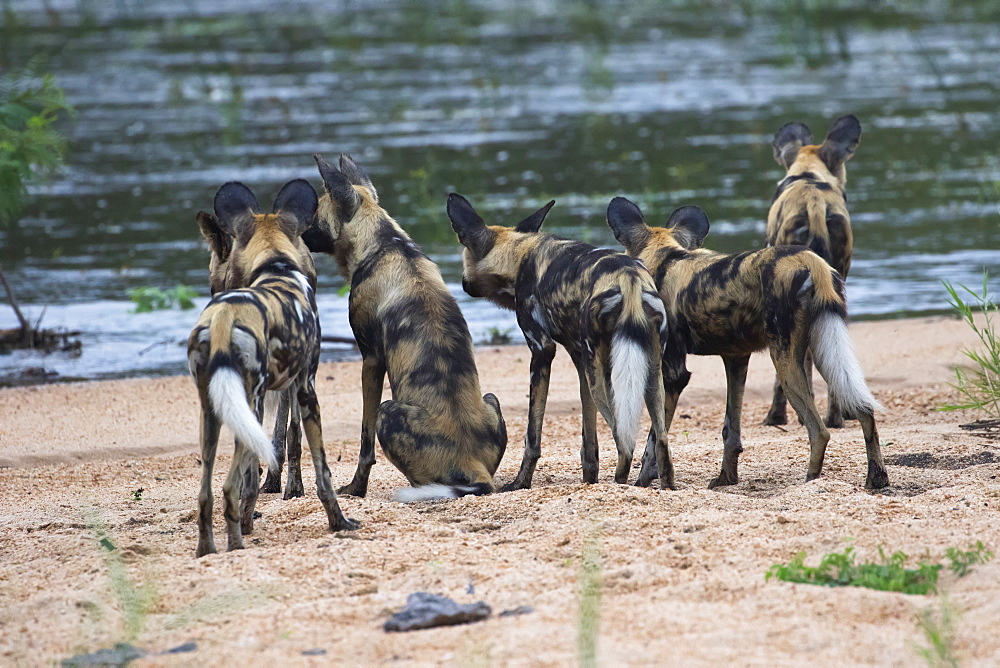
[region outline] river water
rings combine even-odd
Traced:
[[[856,249],[847,291],[852,317],[882,317],[943,311],[947,306],[942,280],[981,286],[984,267],[1000,273],[1000,34],[996,3],[893,3],[695,2],[420,1],[284,2],[209,0],[156,3],[133,0],[2,0],[0,66],[21,65],[41,53],[77,111],[62,127],[69,140],[66,169],[32,191],[32,202],[18,227],[0,231],[0,259],[30,319],[43,316],[42,326],[81,330],[82,355],[19,353],[0,357],[0,376],[39,366],[73,379],[184,372],[184,341],[198,310],[134,314],[126,291],[137,286],[193,285],[205,298],[207,257],[193,218],[225,180],[242,180],[267,204],[284,181],[301,176],[320,186],[310,154],[349,152],[371,173],[385,207],[441,267],[479,341],[494,328],[520,339],[513,316],[460,292],[460,249],[443,210],[449,191],[465,193],[490,222],[509,224],[554,197],[547,230],[614,247],[603,213],[610,198],[621,193],[639,202],[651,222],[662,221],[676,205],[699,204],[713,220],[706,246],[727,252],[759,247],[774,186],[783,174],[771,157],[770,137],[787,120],[805,121],[819,140],[837,114],[855,113],[865,132],[847,172]],[[350,337],[341,280],[330,258],[320,258],[320,304],[324,333]],[[350,347],[331,345],[325,357],[352,355]],[[15,326],[10,309],[0,308],[0,327]]]

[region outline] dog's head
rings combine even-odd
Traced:
[[[514,286],[520,266],[527,254],[535,247],[540,236],[538,232],[545,218],[555,201],[550,202],[511,228],[500,226],[488,226],[464,197],[452,192],[448,197],[447,212],[454,230],[465,249],[463,253],[463,289],[472,297],[485,298],[504,308],[513,310],[515,306]]]
[[[317,194],[306,180],[298,179],[286,183],[275,198],[272,213],[260,213],[256,198],[248,187],[238,182],[230,182],[223,185],[216,194],[214,204],[214,220],[217,229],[209,243],[212,248],[214,268],[210,265],[210,280],[213,290],[243,287],[256,268],[278,255],[283,255],[300,266],[307,259],[309,266],[299,268],[313,274],[310,256],[301,239],[302,234],[313,225],[317,208]],[[199,224],[212,222],[212,216],[199,214]],[[221,241],[217,247],[212,240],[228,238],[229,252],[224,252],[226,241]]]
[[[778,130],[772,141],[775,160],[783,167],[789,175],[811,172],[820,177],[828,173],[843,190],[846,180],[845,163],[852,157],[859,142],[861,134],[861,125],[854,115],[844,115],[835,120],[822,144],[813,145],[812,133],[806,125],[796,122],[787,124]]]
[[[313,154],[324,184],[325,194],[320,198],[316,224],[303,235],[304,241],[313,252],[321,252],[333,254],[343,272],[355,250],[355,238],[364,235],[364,230],[358,229],[382,218],[384,213],[378,204],[378,194],[368,174],[345,153],[339,156],[339,169],[328,162],[319,154]]]
[[[646,223],[643,214],[637,205],[623,197],[616,197],[610,202],[607,212],[607,221],[618,241],[623,245],[630,256],[640,258],[647,256],[663,248],[669,248],[688,251],[700,248],[710,229],[709,216],[698,206],[686,206],[676,209],[670,216],[665,227],[649,227]],[[650,264],[644,257],[643,261],[652,269]]]

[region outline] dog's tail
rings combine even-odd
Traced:
[[[231,309],[218,309],[210,324],[208,375],[208,394],[212,409],[218,419],[232,431],[235,437],[247,447],[271,469],[277,469],[277,461],[271,441],[258,420],[256,413],[249,403],[245,379],[246,367],[255,364],[258,357],[256,337],[236,323]]]
[[[634,445],[649,377],[650,360],[659,358],[658,354],[650,354],[653,344],[654,321],[647,312],[651,304],[662,316],[663,306],[659,296],[654,293],[647,294],[636,280],[622,283],[617,287],[596,296],[596,319],[604,331],[611,334],[608,376],[610,380],[610,407],[614,416],[614,426],[616,442]],[[595,375],[604,371],[598,361]]]
[[[800,294],[806,294],[811,287],[814,317],[810,332],[810,346],[816,367],[827,383],[830,392],[850,416],[884,410],[868,388],[863,372],[857,359],[847,326],[847,315],[843,281],[837,272],[819,257],[811,253],[803,253],[803,259],[809,269],[810,276],[803,285]]]
[[[409,503],[457,498],[469,495],[475,495],[479,496],[492,493],[494,489],[490,483],[478,483],[467,485],[452,485],[440,483],[431,483],[422,486],[397,489],[393,495],[393,500],[402,503]]]

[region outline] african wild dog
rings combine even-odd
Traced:
[[[507,434],[498,399],[492,394],[481,395],[471,336],[463,316],[435,265],[379,205],[377,192],[368,175],[346,155],[340,155],[339,171],[317,154],[315,158],[327,193],[320,200],[317,226],[304,238],[313,251],[332,253],[344,278],[350,282],[349,319],[362,357],[363,419],[358,467],[351,483],[339,492],[365,497],[371,468],[375,461],[374,446],[376,434],[389,461],[404,474],[414,489],[399,490],[394,497],[403,502],[494,492],[492,479],[506,448]],[[386,373],[394,399],[380,403]]]
[[[296,388],[290,387],[278,395],[272,443],[277,463],[276,468],[268,468],[266,478],[260,489],[265,493],[276,493],[281,491],[281,475],[287,448],[289,468],[289,473],[283,499],[305,496],[301,476],[301,421],[297,402],[293,401]],[[246,285],[233,283],[233,276],[228,275],[229,259],[234,240],[221,229],[215,214],[199,211],[195,217],[202,234],[210,249],[209,277],[210,291],[213,296],[218,292],[246,287]],[[316,287],[316,274],[311,254],[303,245],[299,265],[314,291]],[[268,393],[266,403],[274,401],[273,393]]]
[[[314,189],[302,179],[286,183],[274,201],[274,214],[259,214],[256,198],[246,186],[233,182],[223,185],[215,196],[215,212],[222,232],[234,238],[227,271],[232,284],[248,287],[216,293],[200,316],[188,343],[189,367],[197,385],[201,404],[202,479],[199,500],[199,526],[198,557],[216,551],[213,537],[211,480],[221,423],[229,427],[236,436],[236,450],[224,488],[228,550],[243,548],[242,533],[251,533],[259,480],[257,459],[263,459],[271,469],[277,465],[274,450],[260,423],[266,391],[279,392],[294,386],[316,472],[318,495],[325,509],[331,530],[354,530],[359,525],[342,514],[333,489],[323,447],[319,408],[314,386],[319,354],[318,322],[314,292],[299,264],[303,246],[300,235],[314,220],[318,200]]]
[[[582,454],[583,482],[595,483],[598,471],[598,447],[596,433],[596,409],[600,411],[612,429],[618,452],[615,482],[627,483],[643,399],[651,417],[656,440],[648,444],[636,485],[646,486],[658,472],[662,489],[675,487],[663,413],[664,396],[660,365],[660,333],[665,324],[664,308],[651,277],[636,261],[620,253],[538,232],[554,200],[512,228],[486,225],[466,199],[454,193],[448,199],[448,215],[463,246],[463,287],[470,296],[486,298],[503,308],[514,310],[531,352],[529,408],[529,420],[523,460],[516,478],[504,490],[529,488],[540,453],[541,431],[552,363],[557,343],[564,345],[578,371],[582,409]]]
[[[835,120],[822,145],[812,145],[812,134],[808,127],[800,123],[788,123],[777,132],[772,141],[775,161],[787,170],[786,176],[778,184],[768,216],[766,232],[767,244],[771,246],[792,245],[807,246],[826,261],[846,279],[850,268],[853,239],[845,192],[846,176],[845,162],[852,157],[860,139],[861,127],[856,117],[847,114]],[[778,425],[787,423],[786,401],[780,382],[776,380],[772,404],[763,424]],[[825,424],[832,429],[844,426],[843,410],[831,395]],[[811,361],[806,357],[806,376],[811,380]]]
[[[668,332],[663,361],[667,426],[672,420],[678,398],[690,377],[685,364],[686,354],[721,355],[726,368],[728,392],[723,431],[724,451],[721,474],[710,483],[709,488],[738,483],[738,454],[743,451],[740,434],[744,386],[751,353],[768,348],[779,379],[792,404],[809,431],[810,453],[807,481],[821,474],[829,433],[820,420],[804,370],[805,353],[811,348],[817,367],[842,405],[861,421],[869,460],[866,487],[878,489],[889,485],[873,413],[881,408],[868,389],[847,330],[843,282],[837,273],[816,254],[801,246],[784,246],[726,256],[700,247],[709,230],[709,219],[699,207],[687,206],[673,211],[665,228],[648,228],[638,207],[624,197],[612,199],[606,217],[617,239],[653,273],[667,312]]]

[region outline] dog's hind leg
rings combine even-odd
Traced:
[[[301,475],[301,441],[302,435],[301,420],[301,410],[297,398],[297,389],[290,394],[289,421],[286,439],[286,445],[288,456],[287,476],[283,499],[299,498],[304,496],[304,487]]]
[[[859,412],[857,418],[861,424],[865,438],[868,468],[865,486],[868,489],[882,489],[890,484],[881,451],[878,432],[873,414],[868,412]]]
[[[444,452],[445,439],[431,427],[431,414],[422,407],[393,400],[387,400],[378,407],[374,426],[378,439],[387,458],[407,479],[412,486],[420,486],[436,482],[444,484],[444,479],[450,472],[451,464],[439,456]]]
[[[202,474],[199,498],[198,528],[199,534],[196,556],[198,557],[217,552],[212,527],[213,501],[211,483],[220,429],[220,423],[213,413],[206,393],[202,393],[202,407],[200,432]]]
[[[771,356],[789,402],[805,425],[809,436],[810,446],[810,457],[806,480],[813,480],[821,474],[826,448],[830,437],[829,432],[822,422],[813,400],[803,366],[804,350],[793,351],[789,350],[780,350],[776,347],[771,347]]]
[[[584,483],[596,483],[598,475],[598,446],[596,418],[597,414],[597,408],[591,392],[585,368],[578,363],[577,367],[579,378],[581,405],[582,437],[581,457],[582,471],[582,479]]]
[[[650,361],[645,398],[646,407],[651,420],[651,427],[647,443],[647,449],[652,441],[655,461],[661,489],[675,489],[674,468],[669,448],[668,435],[668,424],[672,420],[678,397],[673,397],[669,407],[669,417],[667,413],[668,408],[660,360],[655,359]],[[643,465],[640,471],[640,479],[646,467],[646,456],[644,452]]]
[[[374,357],[368,357],[363,360],[362,375],[363,409],[361,443],[358,465],[351,483],[340,488],[337,493],[362,497],[366,496],[371,468],[375,462],[376,414],[380,405],[385,374],[385,365]]]
[[[248,462],[244,472],[244,484],[240,495],[241,509],[241,532],[243,536],[250,535],[253,530],[253,518],[256,504],[260,490],[260,462],[248,454]],[[256,412],[258,420],[262,419],[264,408],[264,392],[262,390],[256,401]]]
[[[745,386],[750,355],[743,356],[723,356],[727,379],[727,397],[726,414],[722,434],[724,442],[724,452],[721,473],[709,485],[709,489],[738,483],[738,459],[743,450],[741,438],[741,420]]]
[[[548,341],[541,347],[531,346],[530,381],[528,428],[525,439],[525,449],[520,469],[515,479],[503,487],[501,491],[510,491],[530,488],[534,471],[540,456],[540,444],[542,427],[551,371],[551,364],[555,354],[555,342]]]
[[[290,402],[293,393],[289,390],[280,392],[278,407],[275,419],[275,424],[272,444],[278,464],[277,470],[268,469],[267,474],[260,492],[267,493],[276,493],[281,492],[281,477],[286,455],[286,443]]]
[[[331,475],[327,462],[323,442],[320,410],[314,387],[314,378],[309,378],[299,386],[297,400],[302,412],[302,422],[315,470],[316,476],[317,494],[327,514],[330,531],[356,530],[360,523],[343,515],[332,485]]]
[[[664,443],[672,423],[680,395],[690,380],[691,374],[686,367],[686,356],[675,339],[669,339],[666,345],[661,368],[661,375],[663,390],[663,425]],[[659,473],[656,450],[658,440],[654,429],[650,428],[639,475],[635,485],[641,487],[648,487],[652,481]],[[653,414],[647,402],[647,409]]]
[[[227,532],[227,550],[231,551],[244,548],[241,529],[241,500],[244,483],[248,468],[260,465],[241,441],[236,440],[233,458],[228,475],[223,487],[224,501],[224,515]]]
[[[762,424],[770,426],[777,426],[787,424],[787,403],[784,391],[779,377],[776,375],[774,383],[772,403],[770,408]]]

